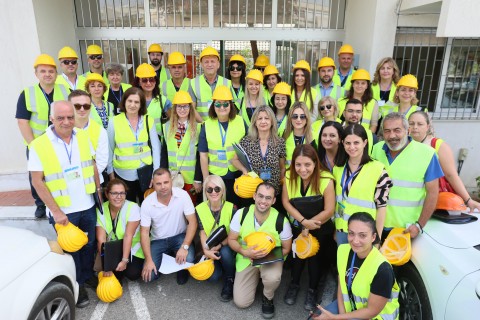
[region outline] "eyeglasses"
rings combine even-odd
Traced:
[[[149,78],[142,78],[140,79],[143,84],[144,82],[144,84],[149,82],[151,83],[155,83],[156,81],[157,80],[153,77]]]
[[[217,193],[218,193],[222,191],[221,187],[217,186],[213,188],[211,187],[206,188],[206,192],[209,194],[213,193],[214,190],[216,194]]]
[[[226,108],[230,106],[230,103],[228,102],[219,103],[221,102],[215,102],[214,105],[216,108],[220,108],[222,107],[226,109]]]
[[[241,71],[243,70],[243,66],[239,65],[241,66],[236,66],[236,67],[232,65],[232,66],[229,67],[229,70],[232,71]]]
[[[91,55],[88,57],[92,60],[101,60],[103,57],[103,55]]]
[[[74,104],[74,106],[77,111],[81,110],[82,106],[84,110],[90,110],[91,106],[91,104]]]
[[[323,106],[320,106],[320,111],[324,111],[326,109],[330,110],[332,107],[332,105],[327,105]]]
[[[176,108],[180,110],[188,110],[190,107],[190,105],[176,105]]]
[[[127,192],[109,192],[110,196],[115,197],[122,197],[126,196]]]
[[[77,64],[77,60],[63,60],[61,63],[65,65],[75,65]]]
[[[364,111],[360,110],[347,109],[346,112],[349,113],[362,114],[362,112]]]
[[[306,119],[306,115],[304,114],[293,114],[292,117],[292,119],[297,120],[299,117],[301,120],[305,120]]]

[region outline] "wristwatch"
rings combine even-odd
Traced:
[[[184,249],[188,251],[189,247],[189,245],[185,244],[181,247]]]

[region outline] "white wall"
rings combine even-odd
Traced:
[[[441,9],[439,22],[437,32],[437,37],[480,37],[480,21],[479,16],[480,4],[478,0],[443,0]]]

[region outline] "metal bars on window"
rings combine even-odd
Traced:
[[[346,0],[278,0],[277,27],[281,28],[290,29],[343,29],[344,27],[345,10]]]
[[[224,28],[247,28],[251,27],[262,28],[272,28],[272,2],[273,0],[214,0],[214,26]]]
[[[208,27],[208,0],[150,0],[150,13],[151,27],[185,28],[204,27]]]
[[[77,27],[93,27],[116,28],[124,28],[145,27],[145,15],[144,0],[74,0],[77,23]]]

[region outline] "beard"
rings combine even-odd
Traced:
[[[323,77],[321,78],[320,79],[323,84],[327,84],[331,82],[332,80],[331,76],[330,78],[329,76],[327,80],[326,81]]]
[[[158,59],[153,59],[152,61],[151,59],[151,64],[156,67],[160,65],[161,63],[162,62]]]
[[[399,143],[395,147],[390,144],[386,139],[385,142],[390,150],[393,151],[398,151],[405,147],[408,141],[408,136],[406,135],[401,139],[396,139],[393,141],[399,141]]]

